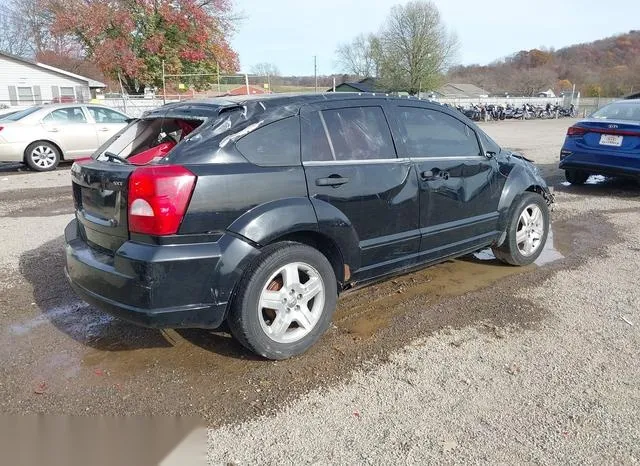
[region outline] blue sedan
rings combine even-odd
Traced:
[[[573,184],[583,184],[591,174],[599,174],[612,176],[631,177],[640,180],[640,100],[634,99],[614,102],[605,106],[569,128],[560,155],[560,169],[564,169],[567,181]]]

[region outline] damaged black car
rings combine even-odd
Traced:
[[[490,247],[497,258],[509,265],[530,265],[542,251],[549,229],[549,205],[553,198],[534,164],[501,148],[468,118],[441,105],[413,98],[337,93],[333,94],[275,95],[184,102],[161,107],[134,121],[99,148],[92,158],[76,162],[71,171],[76,217],[66,228],[66,274],[77,293],[86,301],[121,318],[144,326],[164,328],[216,328],[226,321],[235,338],[249,349],[269,359],[283,359],[305,352],[328,329],[340,292],[390,276]]]

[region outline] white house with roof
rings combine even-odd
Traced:
[[[92,99],[106,87],[104,83],[41,63],[2,52],[0,52],[0,108],[9,107],[24,107],[36,104],[62,102],[85,102]]]

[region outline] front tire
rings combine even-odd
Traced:
[[[539,193],[527,192],[521,196],[512,212],[507,231],[506,237],[502,245],[493,248],[494,256],[501,261],[511,265],[522,266],[531,264],[538,258],[542,251],[547,239],[549,228],[549,210],[545,200]]]
[[[42,172],[55,170],[60,161],[61,155],[57,147],[50,143],[43,141],[36,141],[28,146],[25,152],[25,162],[32,170]]]
[[[586,172],[582,170],[576,170],[572,169],[570,170],[565,170],[565,177],[568,182],[575,185],[581,185],[586,182],[590,175]]]
[[[311,347],[328,328],[337,303],[337,282],[333,268],[325,256],[316,249],[300,243],[284,242],[266,247],[262,254],[251,264],[241,280],[238,290],[230,309],[228,320],[229,327],[233,335],[243,346],[268,359],[280,360],[301,354]]]

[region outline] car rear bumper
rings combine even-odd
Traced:
[[[640,177],[640,155],[603,153],[602,152],[594,153],[579,151],[572,151],[564,148],[561,152],[560,169],[571,169],[582,170],[594,174],[598,174],[614,176],[635,177]]]
[[[24,153],[26,146],[24,143],[16,143],[0,142],[0,162],[23,162],[24,158]]]
[[[127,241],[113,254],[92,248],[82,237],[79,231],[77,221],[73,220],[65,228],[66,260],[65,273],[74,290],[87,302],[113,315],[142,326],[157,328],[217,328],[226,317],[227,304],[232,294],[234,287],[242,272],[241,265],[257,254],[258,250],[238,238],[224,234],[218,242],[174,245],[153,245]]]

